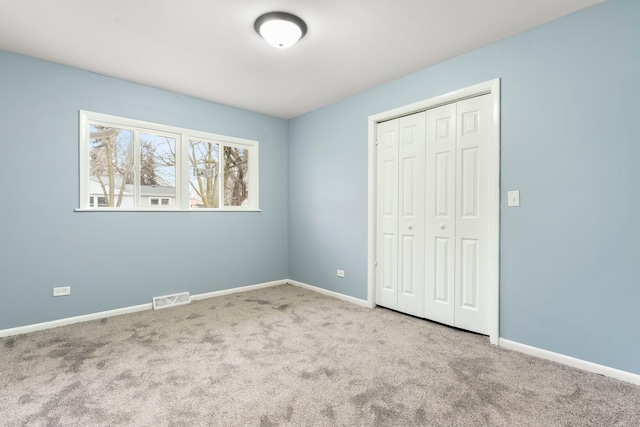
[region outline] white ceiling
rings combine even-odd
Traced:
[[[597,3],[604,0],[245,0],[0,0],[0,49],[47,60],[236,107],[284,118],[291,118],[365,90]],[[268,11],[286,11],[300,16],[309,25],[308,34],[296,45],[284,51],[270,46],[254,32],[253,23],[258,16]]]

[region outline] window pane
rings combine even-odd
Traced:
[[[224,177],[224,206],[245,206],[248,202],[248,157],[249,153],[247,149],[232,147],[224,147],[225,170]]]
[[[189,140],[189,151],[190,171],[189,206],[192,209],[207,208],[219,208],[219,145],[211,142],[196,140]]]
[[[90,124],[89,128],[90,136],[89,146],[90,152],[90,175],[89,196],[99,196],[98,207],[133,207],[133,165],[134,161],[133,144],[133,134],[132,130],[126,130],[110,127]]]
[[[168,198],[168,205],[175,205],[176,197],[176,139],[171,137],[157,135],[146,133],[140,133],[140,199],[140,204],[157,206],[161,197]]]

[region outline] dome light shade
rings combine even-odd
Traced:
[[[285,12],[271,12],[262,15],[256,19],[254,26],[256,32],[274,47],[284,49],[293,45],[306,34],[307,27],[303,20],[296,16]]]

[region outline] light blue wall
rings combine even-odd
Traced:
[[[499,77],[502,81],[501,204],[500,334],[503,338],[640,374],[640,282],[638,270],[640,227],[640,141],[637,130],[640,111],[640,2],[632,0],[609,1],[291,120],[289,132],[289,278],[363,299],[367,299],[367,116]],[[506,208],[506,190],[521,190],[521,208]],[[337,267],[347,270],[345,279],[336,278]]]
[[[0,201],[0,330],[20,326],[151,302],[151,297],[182,291],[195,294],[287,278],[287,121],[204,101],[22,56],[0,51]],[[262,212],[201,213],[79,213],[73,211],[78,205],[78,113],[81,109],[260,141],[260,196]],[[52,287],[72,286],[70,297],[52,298]]]

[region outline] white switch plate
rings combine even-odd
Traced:
[[[511,207],[516,207],[520,206],[520,195],[518,190],[514,190],[516,191],[508,191],[508,206]]]
[[[345,271],[343,270],[337,270],[337,276],[343,278],[345,277]]]
[[[70,286],[65,286],[67,287],[57,287],[53,288],[53,296],[63,296],[70,295]]]

